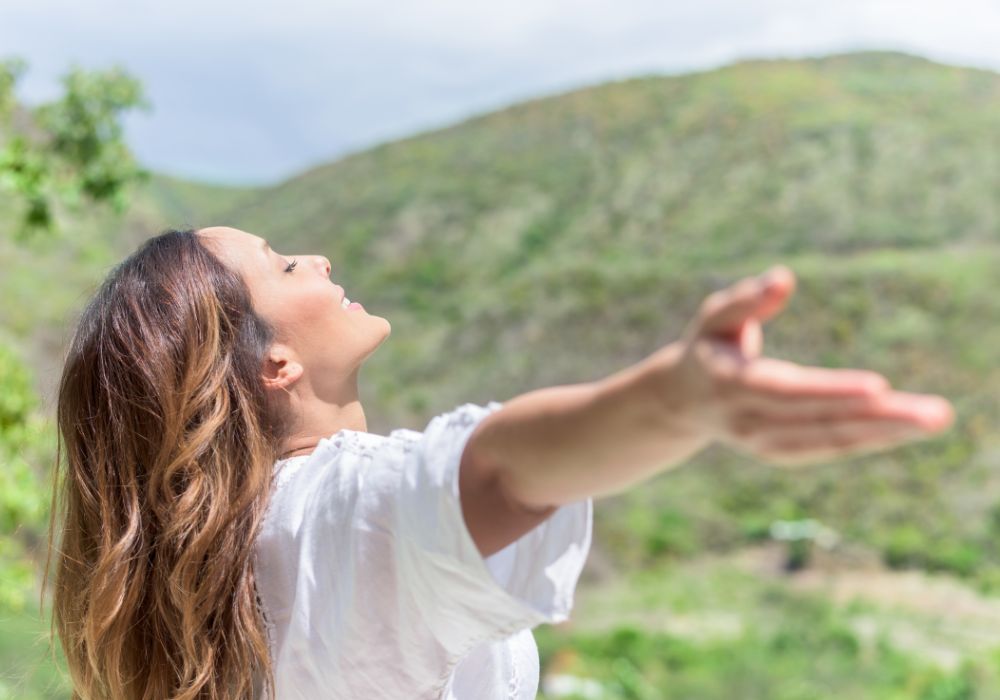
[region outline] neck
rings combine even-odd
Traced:
[[[343,429],[362,432],[367,432],[366,417],[358,395],[356,376],[351,381],[334,392],[327,398],[309,390],[309,388],[296,386],[294,390],[285,396],[283,410],[291,411],[293,418],[289,434],[279,445],[279,459],[311,453],[321,439],[328,437]]]

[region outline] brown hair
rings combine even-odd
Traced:
[[[57,510],[61,521],[61,543],[57,553],[53,617],[72,678],[75,699],[194,699],[251,698],[260,682],[271,698],[274,686],[266,630],[255,592],[252,547],[266,508],[282,425],[270,413],[260,371],[274,331],[254,310],[246,283],[205,248],[193,230],[170,230],[147,241],[112,270],[82,314],[66,358],[58,395],[58,427],[66,455],[63,475],[58,447],[49,546],[51,562]]]

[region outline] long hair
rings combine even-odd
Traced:
[[[59,440],[48,550],[51,563],[57,510],[61,521],[53,596],[53,618],[72,678],[74,700],[122,699],[135,700],[250,698],[260,690],[273,697],[274,684],[265,623],[257,600],[253,567],[253,543],[265,513],[282,425],[269,411],[261,371],[274,331],[253,309],[246,282],[205,248],[193,230],[169,230],[151,239],[113,269],[82,313],[66,358],[58,394]],[[60,475],[62,445],[65,451],[65,473]]]

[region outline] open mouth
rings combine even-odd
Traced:
[[[347,309],[360,310],[364,310],[364,308],[361,304],[357,302],[353,302],[345,296],[341,303],[342,308]]]

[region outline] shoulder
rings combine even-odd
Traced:
[[[386,468],[399,465],[408,454],[412,453],[422,438],[421,433],[404,429],[394,430],[389,436],[345,429],[320,440],[313,453],[277,461],[274,466],[274,476],[272,497],[298,491],[308,491],[324,485],[345,488],[357,483],[359,470],[369,470],[373,467]]]
[[[333,504],[338,503],[343,507],[336,512],[344,514],[363,501],[393,493],[415,478],[418,472],[428,471],[438,477],[432,481],[443,481],[451,463],[456,462],[473,428],[486,416],[502,406],[499,402],[492,401],[485,405],[466,403],[432,418],[423,431],[401,428],[392,430],[388,435],[348,430],[342,430],[321,440],[311,454],[277,461],[271,497],[275,505],[271,510],[296,511],[318,507],[327,512],[334,511]]]

